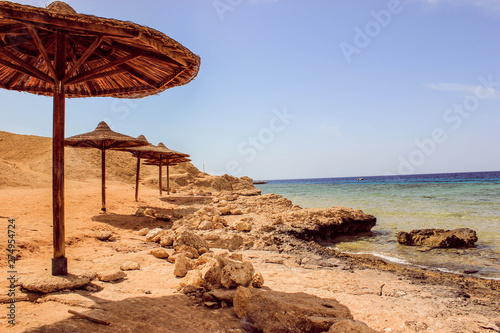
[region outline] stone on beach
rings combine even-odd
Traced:
[[[160,246],[165,247],[167,247],[172,246],[175,238],[174,235],[170,234],[165,234],[160,237]]]
[[[242,219],[235,224],[235,228],[239,231],[246,232],[248,232],[252,230],[252,224],[250,221]]]
[[[151,242],[156,242],[157,238],[159,242],[160,237],[164,235],[166,232],[164,229],[160,228],[157,228],[150,230],[146,236],[146,241]]]
[[[124,261],[120,267],[120,268],[122,271],[133,270],[140,270],[140,265],[138,262],[130,261]]]
[[[191,270],[187,272],[187,273],[180,282],[180,287],[193,286],[199,288],[197,287],[202,287],[204,284],[204,280],[203,280],[201,272],[198,270]]]
[[[264,284],[264,279],[261,273],[257,273],[253,276],[252,281],[252,287],[257,288],[262,288]]]
[[[169,254],[166,249],[159,247],[161,248],[156,248],[151,250],[150,253],[151,254],[157,258],[163,259],[167,259],[169,256]]]
[[[410,246],[424,246],[434,248],[443,248],[466,247],[474,246],[478,239],[475,231],[468,228],[459,228],[454,230],[434,229],[425,229],[413,230],[410,232],[402,232],[398,233],[397,238],[398,243]]]
[[[339,321],[332,325],[329,330],[324,333],[378,333],[369,327],[364,323],[359,321],[345,319],[340,321]]]
[[[259,330],[265,333],[278,332],[322,332],[326,331],[335,323],[343,319],[353,320],[350,310],[333,299],[326,299],[303,293],[287,293],[270,290],[247,288],[239,286],[236,291],[233,302],[234,306],[234,310],[237,316],[250,322]]]
[[[218,257],[219,264],[222,267],[221,284],[226,288],[242,286],[248,287],[251,283],[255,272],[252,263],[248,262],[240,262]]]
[[[140,236],[145,236],[149,233],[150,229],[148,228],[143,228],[141,229],[136,233]]]
[[[49,293],[66,289],[75,289],[83,286],[94,280],[97,276],[96,272],[87,271],[75,272],[74,274],[70,274],[59,276],[53,276],[47,271],[23,276],[19,279],[18,284],[23,288],[31,291],[35,291],[45,293]]]
[[[119,280],[125,277],[126,277],[126,273],[124,271],[120,270],[107,270],[109,271],[104,271],[96,273],[99,280],[105,282],[109,282]]]
[[[174,250],[177,250],[183,245],[194,247],[200,255],[209,251],[209,245],[199,236],[189,231],[183,231],[180,235],[179,234],[173,243]]]
[[[110,239],[113,235],[114,234],[110,231],[99,231],[95,234],[95,238],[101,241],[106,241]]]
[[[192,269],[192,265],[188,258],[186,257],[184,253],[182,253],[176,256],[174,270],[174,275],[178,277],[182,277],[186,276],[187,272]]]
[[[376,223],[376,218],[372,215],[363,213],[362,211],[344,207],[334,207],[330,208],[298,209],[280,214],[283,225],[278,226],[298,238],[304,240],[329,241],[340,235],[357,233],[369,231]]]

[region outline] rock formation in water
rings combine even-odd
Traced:
[[[475,231],[468,228],[459,228],[454,230],[434,229],[425,229],[413,230],[410,232],[400,232],[397,236],[397,241],[401,244],[411,246],[425,246],[435,248],[444,248],[467,247],[473,246],[478,239]]]

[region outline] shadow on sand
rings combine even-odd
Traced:
[[[233,308],[227,308],[214,310],[198,306],[194,306],[194,302],[184,295],[178,295],[155,297],[147,296],[126,298],[118,301],[110,301],[91,295],[84,296],[96,303],[92,309],[83,309],[79,307],[67,307],[82,314],[101,320],[106,321],[111,325],[99,324],[74,316],[68,318],[52,324],[25,331],[34,333],[51,332],[94,332],[174,332],[178,333],[191,332],[203,333],[224,332],[240,332],[240,320],[236,317]]]

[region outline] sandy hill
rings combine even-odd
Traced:
[[[0,131],[0,188],[9,187],[27,187],[38,188],[51,186],[52,168],[52,138],[16,134]],[[170,188],[176,191],[210,192],[225,191],[236,191],[242,194],[257,194],[258,190],[253,187],[251,178],[246,177],[238,178],[226,175],[220,177],[212,176],[202,172],[190,163],[183,163],[176,166],[170,167]],[[84,181],[100,179],[101,175],[101,152],[96,149],[66,147],[65,152],[65,176],[67,180]],[[106,177],[108,182],[122,182],[134,184],[136,169],[136,159],[131,153],[116,151],[106,151]],[[158,186],[158,167],[142,165],[140,178],[143,185],[150,186]],[[166,188],[166,177],[163,182]]]

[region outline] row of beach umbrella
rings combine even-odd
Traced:
[[[94,131],[66,138],[64,142],[64,146],[84,148],[93,148],[101,150],[101,171],[102,187],[101,191],[102,197],[102,203],[101,210],[106,212],[106,150],[118,150],[131,152],[137,159],[135,200],[138,201],[140,162],[141,158],[144,159],[147,165],[159,165],[159,194],[162,195],[162,167],[167,166],[167,190],[169,195],[169,167],[180,163],[189,162],[190,155],[169,149],[161,142],[156,146],[149,143],[143,134],[135,138],[111,130],[105,122],[101,121]]]
[[[52,275],[66,275],[68,270],[65,252],[64,162],[65,126],[65,98],[98,97],[139,98],[154,95],[176,86],[187,84],[196,77],[200,66],[200,58],[181,44],[157,30],[130,22],[80,14],[63,1],[54,1],[45,8],[23,5],[7,1],[0,1],[0,88],[53,97],[53,179],[52,183],[53,213],[53,246]]]

